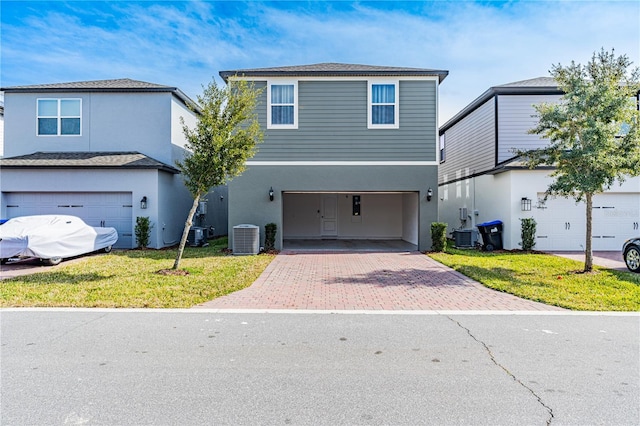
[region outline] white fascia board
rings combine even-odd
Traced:
[[[248,166],[437,166],[439,162],[435,161],[248,161],[244,164]]]
[[[437,76],[396,76],[392,75],[388,76],[368,76],[364,75],[362,76],[320,76],[316,77],[304,76],[245,76],[229,77],[229,81],[235,80],[236,81],[242,80],[249,81],[294,81],[334,81],[336,80],[351,81],[384,80],[390,80],[401,81],[410,80],[433,81],[439,86],[439,81]]]

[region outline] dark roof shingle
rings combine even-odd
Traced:
[[[179,89],[176,87],[163,85],[125,78],[120,79],[115,79],[57,83],[15,86],[0,88],[0,91],[7,93],[51,93],[74,92],[109,92],[113,93],[118,92],[168,92],[172,93],[188,106],[198,110],[197,104]]]
[[[70,82],[45,84],[27,85],[8,87],[1,89],[5,91],[32,91],[55,90],[145,90],[153,89],[156,90],[173,91],[177,88],[126,78],[121,79],[116,79]]]
[[[228,71],[220,71],[220,76],[226,81],[235,75],[252,77],[305,76],[437,76],[440,82],[448,75],[448,71],[444,70],[402,67],[379,66],[354,64],[332,63],[319,63],[316,64],[262,68],[230,70]]]
[[[166,171],[174,174],[178,174],[179,170],[171,166],[147,156],[138,152],[36,152],[31,154],[0,159],[0,167],[5,168],[117,168],[140,169],[156,169]]]

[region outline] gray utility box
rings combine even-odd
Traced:
[[[191,227],[188,233],[187,239],[187,243],[192,247],[201,246],[205,245],[207,243],[208,235],[208,229],[200,227]]]
[[[453,233],[454,239],[454,243],[456,248],[474,248],[478,240],[478,231],[474,229],[464,229],[462,230],[454,230]]]

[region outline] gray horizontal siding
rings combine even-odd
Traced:
[[[558,102],[561,95],[500,95],[498,98],[498,162],[503,162],[515,156],[513,150],[516,149],[524,150],[535,149],[545,146],[548,142],[538,135],[532,134],[528,134],[528,130],[536,126],[538,119],[534,116],[536,112],[533,105],[545,102],[549,103]]]
[[[266,90],[263,94],[259,112],[259,119],[265,130],[265,138],[253,160],[258,161],[436,161],[436,85],[435,81],[400,81],[400,129],[367,129],[367,80],[359,81],[298,81],[299,108],[298,112],[299,122],[298,129],[276,130],[266,128]],[[263,81],[260,86],[266,85]]]
[[[445,132],[445,141],[446,147],[445,162],[439,166],[439,183],[444,183],[477,173],[491,169],[495,166],[495,107],[494,98],[492,98]]]

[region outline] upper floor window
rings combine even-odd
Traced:
[[[368,128],[399,128],[398,90],[398,82],[369,82],[369,113]]]
[[[269,103],[268,108],[267,127],[272,129],[283,128],[297,128],[297,85],[295,82],[289,83],[270,83],[268,86],[268,97]]]
[[[37,134],[43,136],[54,135],[52,136],[65,135],[81,135],[81,99],[37,99]]]
[[[445,134],[441,134],[439,139],[440,153],[440,161],[441,163],[445,162],[446,158],[446,151]]]

